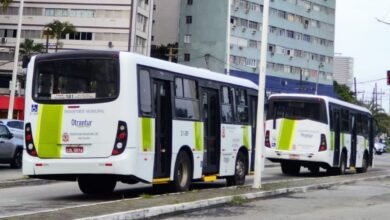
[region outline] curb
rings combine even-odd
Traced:
[[[282,195],[290,193],[302,193],[306,192],[310,190],[320,189],[324,189],[329,188],[333,186],[344,185],[361,181],[374,180],[378,180],[383,179],[390,178],[390,175],[384,175],[380,176],[370,177],[366,177],[350,180],[344,180],[335,182],[320,184],[311,185],[298,187],[284,188],[275,190],[243,194],[231,196],[226,196],[209,199],[205,200],[201,200],[171,205],[167,205],[134,210],[130,211],[114,213],[105,215],[82,218],[77,219],[80,220],[96,220],[129,219],[138,219],[149,218],[169,214],[173,214],[177,212],[189,211],[202,208],[226,204],[234,200],[235,198],[240,197],[246,200],[250,200],[269,197]]]
[[[55,180],[51,180],[33,179],[20,179],[18,180],[11,180],[0,182],[0,189],[3,188],[9,188],[22,186],[26,186],[30,185],[30,186],[46,184],[57,182]]]

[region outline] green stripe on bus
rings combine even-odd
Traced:
[[[330,132],[330,145],[331,149],[329,150],[333,151],[334,149],[334,132]]]
[[[282,119],[281,126],[280,131],[279,129],[278,144],[277,149],[280,150],[290,150],[292,142],[294,130],[295,128],[295,120],[286,119]]]
[[[144,152],[149,152],[153,151],[153,132],[152,119],[150,118],[142,118],[140,119],[141,121],[141,147],[142,147],[141,151]]]
[[[39,157],[44,158],[61,158],[61,145],[62,129],[63,105],[40,105],[38,112],[38,119],[36,131],[36,146],[38,153]]]
[[[243,146],[249,150],[250,149],[249,142],[249,126],[244,126],[242,127],[243,131]]]
[[[203,142],[202,125],[203,125],[202,122],[194,122],[194,147],[196,150],[197,151],[203,151]]]

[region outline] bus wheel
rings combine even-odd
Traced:
[[[344,151],[341,155],[340,162],[340,166],[338,167],[333,168],[329,168],[327,172],[329,173],[327,174],[334,175],[343,175],[345,174],[346,166],[347,156],[345,152]]]
[[[78,184],[81,191],[85,194],[105,194],[112,193],[116,185],[116,180],[110,177],[106,176],[83,176],[78,178]]]
[[[362,164],[362,168],[358,168],[356,169],[357,173],[363,173],[367,172],[368,166],[368,154],[365,153],[363,159]]]
[[[246,174],[247,168],[246,158],[244,154],[241,152],[239,152],[237,156],[237,158],[235,166],[235,172],[234,176],[230,176],[226,178],[227,184],[227,186],[242,185],[244,185],[245,181]]]
[[[281,168],[283,173],[289,175],[298,175],[300,171],[300,167],[301,167],[299,163],[291,162],[281,162]]]
[[[171,183],[171,187],[172,191],[179,192],[184,191],[188,191],[192,180],[192,176],[193,171],[192,169],[191,160],[189,156],[186,152],[182,151],[178,154],[176,161],[174,171],[174,179]]]

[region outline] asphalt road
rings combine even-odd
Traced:
[[[0,189],[0,217],[10,216],[51,210],[83,205],[119,200],[125,198],[136,198],[149,194],[153,194],[151,185],[141,184],[131,185],[119,184],[113,194],[109,196],[88,196],[81,193],[76,182],[60,182],[56,183],[34,186],[24,186]],[[307,171],[296,177],[290,177],[282,175],[279,167],[267,167],[264,172],[262,181],[265,183],[270,182],[287,180],[288,181],[293,181],[294,179],[313,178]],[[382,169],[386,164],[390,164],[390,153],[377,157],[377,168],[371,169],[371,173]],[[214,183],[202,183],[194,184],[194,189],[212,188],[225,187],[225,181],[221,180]],[[247,184],[251,184],[253,177],[248,177]],[[0,169],[0,173],[5,170]]]

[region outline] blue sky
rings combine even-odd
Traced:
[[[336,22],[335,45],[335,53],[340,53],[344,56],[350,56],[354,58],[354,71],[357,82],[358,91],[365,91],[365,98],[372,98],[372,92],[376,82],[366,83],[359,83],[385,78],[387,70],[390,70],[390,25],[378,22],[376,18],[386,21],[390,23],[390,0],[336,0]],[[376,81],[378,85],[378,90],[385,93],[382,98],[382,105],[389,113],[390,87],[386,83],[385,79]],[[363,94],[360,94],[359,98],[362,98]]]

